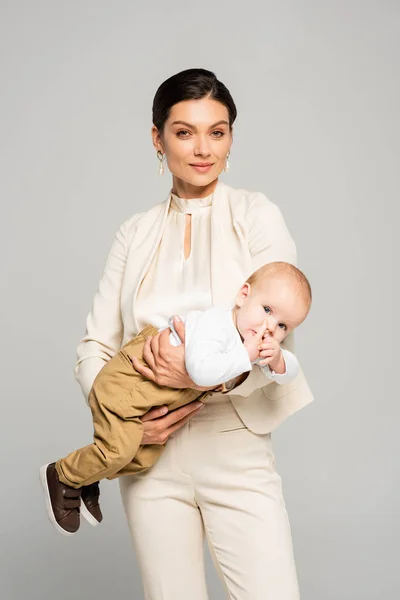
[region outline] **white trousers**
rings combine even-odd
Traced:
[[[216,566],[225,583],[228,598],[236,600],[299,600],[299,593],[289,524],[283,499],[280,478],[274,469],[275,460],[271,445],[271,436],[253,434],[243,425],[228,397],[220,394],[211,397],[205,407],[182,428],[171,437],[161,458],[149,471],[136,477],[126,476],[120,478],[121,495],[141,570],[146,600],[207,600],[203,553],[203,540],[205,535]]]

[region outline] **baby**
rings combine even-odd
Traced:
[[[203,399],[216,391],[229,392],[229,382],[241,374],[251,370],[253,364],[264,371],[267,383],[272,380],[279,384],[288,383],[296,377],[299,368],[296,356],[279,346],[285,337],[305,320],[311,305],[311,289],[307,278],[294,266],[284,262],[274,262],[263,266],[251,275],[238,291],[235,307],[228,309],[215,307],[202,311],[189,311],[185,320],[185,363],[188,374],[197,386],[213,388],[205,392],[190,388],[179,389],[164,387],[144,378],[133,366],[131,358],[136,357],[144,365],[143,348],[147,336],[156,334],[158,330],[149,325],[123,347],[118,354],[108,361],[96,377],[89,395],[94,427],[94,442],[53,463],[42,465],[39,475],[44,489],[48,515],[55,528],[64,535],[76,534],[80,524],[80,512],[94,527],[103,519],[98,500],[99,495],[98,480],[105,478],[112,479],[119,476],[137,474],[153,465],[164,450],[162,445],[141,445],[143,430],[141,418],[152,406],[168,405],[171,411],[196,399]],[[178,346],[181,342],[170,318],[170,343]],[[268,346],[260,352],[260,343]]]

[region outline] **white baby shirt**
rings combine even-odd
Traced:
[[[245,347],[233,321],[232,309],[213,307],[203,311],[193,310],[188,312],[186,317],[179,316],[185,324],[185,361],[187,372],[196,385],[207,387],[219,385],[253,368]],[[288,383],[295,378],[299,370],[299,364],[294,354],[282,348],[286,369],[285,374],[278,374],[271,370],[268,365],[260,366],[258,358],[253,364],[262,369],[268,379],[280,384]],[[171,316],[168,323],[171,329],[170,340],[171,345],[177,346],[181,344],[180,339],[175,330]]]

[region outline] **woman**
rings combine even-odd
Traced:
[[[144,416],[144,444],[168,442],[161,460],[141,477],[121,477],[120,484],[122,498],[142,573],[146,600],[207,600],[203,561],[203,536],[207,537],[209,546],[230,597],[242,600],[296,600],[299,596],[289,525],[283,501],[280,478],[275,471],[270,432],[284,419],[313,399],[302,373],[289,385],[266,384],[260,369],[256,369],[224,384],[223,390],[213,394],[203,406],[196,403],[164,417],[158,408]],[[217,180],[223,169],[227,170],[236,108],[228,89],[208,70],[191,69],[174,75],[160,86],[153,101],[153,140],[162,173],[165,159],[172,174],[172,191],[166,201],[126,221],[117,233],[87,323],[87,333],[78,348],[77,378],[87,396],[97,373],[121,346],[148,323],[161,328],[170,314],[184,314],[190,309],[205,309],[213,305],[232,306],[237,290],[245,279],[262,264],[276,260],[296,263],[295,247],[278,208],[262,194],[233,189]],[[134,366],[148,378],[168,387],[195,387],[185,371],[183,346],[170,347],[167,330],[147,340],[144,355],[149,369],[134,361]],[[176,329],[184,343],[184,326],[176,321]],[[293,349],[290,335],[285,346]]]

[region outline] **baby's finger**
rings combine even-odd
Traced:
[[[259,363],[258,364],[262,366],[264,366],[268,364],[270,360],[270,358],[267,359],[266,359],[259,361]]]
[[[261,342],[258,346],[258,350],[269,350],[273,349],[273,345],[272,341],[268,342]]]
[[[259,354],[259,358],[262,358],[264,360],[266,359],[271,360],[271,359],[273,356],[272,352],[271,354],[264,353],[266,354]]]
[[[267,326],[267,322],[265,319],[262,324],[257,331],[256,336],[261,338],[262,339],[266,330]]]
[[[274,350],[272,347],[267,347],[265,348],[261,348],[263,349],[259,350],[260,354],[262,353],[266,353],[271,354],[275,351]]]

